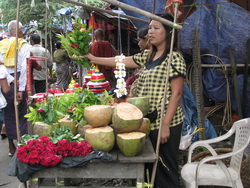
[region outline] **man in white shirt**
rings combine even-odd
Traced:
[[[20,134],[22,135],[27,133],[27,119],[23,117],[27,112],[27,104],[26,100],[27,96],[26,87],[26,58],[30,57],[30,45],[26,41],[22,39],[23,35],[22,25],[20,22],[19,24],[14,20],[9,22],[8,27],[10,38],[0,41],[0,61],[2,61],[7,69],[8,73],[14,76],[15,68],[14,70],[15,64],[15,55],[16,37],[15,39],[16,33],[16,26],[19,25],[18,34],[18,50],[19,48],[17,60],[18,88],[17,96],[19,116],[19,122]],[[17,140],[17,135],[15,114],[14,107],[14,85],[12,82],[10,85],[10,91],[4,95],[7,102],[7,107],[3,110],[5,111],[4,120],[7,134],[9,141],[9,156],[13,156],[16,150],[13,140]]]
[[[39,61],[40,65],[42,66],[42,70],[38,70],[34,69],[33,74],[34,72],[34,79],[35,93],[45,93],[46,91],[46,80],[48,72],[48,67],[49,69],[51,74],[53,62],[50,52],[46,49],[40,44],[41,40],[39,35],[37,34],[32,34],[30,38],[30,42],[32,46],[31,51],[33,55],[33,56],[42,57],[46,57],[47,59],[47,67],[45,61]]]

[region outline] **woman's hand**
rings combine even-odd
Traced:
[[[161,144],[167,143],[168,140],[170,136],[170,130],[169,126],[164,126],[163,124],[161,132],[161,139],[160,140]]]

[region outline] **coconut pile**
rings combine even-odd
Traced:
[[[122,153],[125,157],[132,157],[137,155],[141,152],[144,147],[147,137],[150,131],[150,120],[146,118],[143,118],[144,114],[148,112],[149,106],[148,98],[144,98],[131,98],[126,102],[120,103],[116,106],[102,105],[93,105],[85,108],[84,117],[89,125],[78,126],[78,133],[90,144],[96,149],[100,149],[107,152],[111,151],[116,144]]]

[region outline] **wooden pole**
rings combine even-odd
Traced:
[[[18,107],[17,94],[18,86],[17,77],[18,79],[17,72],[17,68],[18,62],[17,64],[18,58],[18,38],[19,26],[19,22],[20,6],[20,0],[18,0],[17,3],[16,21],[16,35],[15,58],[14,76],[14,104],[15,114],[16,124],[17,140],[19,144],[20,142],[20,136],[19,119]]]
[[[14,104],[15,114],[16,124],[17,140],[18,146],[20,143],[20,136],[19,119],[18,105],[17,96],[17,92],[18,87],[17,76],[18,54],[18,40],[19,24],[20,6],[20,0],[17,0],[17,4],[16,21],[16,35],[15,58],[14,76]],[[25,181],[23,184],[23,187],[26,188],[27,188],[27,185]]]
[[[107,2],[118,7],[134,12],[142,15],[151,19],[156,20],[164,24],[179,30],[182,29],[182,26],[165,19],[155,15],[156,14],[153,14],[149,12],[143,10],[136,7],[131,6],[124,3],[122,3],[116,0],[101,0]]]
[[[48,37],[47,39],[48,31],[48,10],[46,2],[45,5],[45,11],[46,9],[45,14],[45,50],[46,48],[45,55],[45,59],[46,75],[46,92],[48,96],[48,67],[47,69],[48,65],[48,60],[47,56],[48,58],[47,54],[48,56],[47,47],[47,41]]]
[[[106,10],[99,8],[88,5],[87,5],[84,3],[78,2],[71,0],[62,0],[65,2],[73,4],[84,7],[86,9],[92,11],[102,12],[107,13],[111,15],[118,16],[118,13],[111,11]],[[134,20],[145,23],[149,24],[148,23],[150,22],[142,19],[140,19],[132,16],[124,15],[120,15],[120,17],[128,18],[129,19]]]
[[[242,119],[243,117],[241,101],[239,90],[239,87],[237,77],[237,71],[235,62],[234,55],[233,51],[230,48],[229,51],[229,57],[232,70],[231,77],[232,75],[233,84],[234,88],[234,92],[235,96],[237,109],[238,115],[238,119]],[[231,120],[231,117],[230,118]]]
[[[200,48],[199,37],[199,33],[197,29],[194,29],[193,32],[193,42],[192,40],[193,48],[193,54],[194,72],[193,78],[194,80],[194,87],[196,100],[198,124],[199,129],[200,128],[205,128],[205,121],[204,106],[203,93],[202,76],[201,65]],[[203,140],[206,138],[206,134],[205,131],[203,131],[199,133],[199,140]]]
[[[172,34],[172,35],[170,47],[170,53],[167,66],[167,73],[165,83],[164,92],[163,101],[161,105],[161,116],[159,128],[158,133],[156,149],[156,155],[157,159],[154,164],[153,167],[151,179],[151,184],[154,184],[157,168],[158,165],[159,155],[160,141],[162,129],[162,125],[165,114],[164,115],[165,109],[165,107],[166,95],[169,84],[170,66],[171,64],[173,52],[174,39],[175,35],[175,30],[173,27]],[[179,3],[175,3],[175,9],[174,24],[176,21],[176,17]]]

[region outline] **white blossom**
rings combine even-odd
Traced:
[[[116,88],[118,88],[113,91],[115,92],[117,97],[119,98],[123,96],[123,95],[127,95],[126,83],[124,78],[126,77],[126,73],[125,64],[124,65],[123,61],[125,58],[125,57],[122,53],[120,56],[116,56],[115,58],[116,66],[116,70],[114,72],[116,80],[117,78],[117,83]]]

